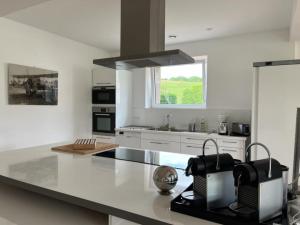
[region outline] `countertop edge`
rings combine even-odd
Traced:
[[[216,133],[206,134],[208,133],[190,132],[179,132],[165,131],[161,131],[142,129],[135,129],[135,130],[124,128],[116,128],[115,131],[133,132],[138,133],[152,133],[169,135],[188,136],[207,136],[215,138],[219,138],[240,140],[244,141],[248,139],[248,137],[237,136],[221,135],[220,135]]]
[[[68,203],[82,207],[102,213],[114,216],[137,223],[141,224],[162,225],[173,225],[171,224],[157,220],[137,214],[116,208],[105,205],[98,203],[93,202],[88,200],[76,197],[66,194],[45,188],[31,184],[20,181],[6,177],[7,176],[0,175],[0,182],[35,193],[62,201]]]

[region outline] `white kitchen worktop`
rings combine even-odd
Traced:
[[[173,212],[169,210],[171,200],[186,188],[191,182],[191,177],[185,177],[183,170],[178,170],[179,180],[172,196],[163,196],[159,194],[152,180],[152,175],[156,166],[93,156],[89,155],[84,156],[71,154],[54,152],[50,150],[51,145],[18,150],[2,152],[0,154],[0,182],[11,184],[18,187],[85,207],[107,214],[112,215],[136,222],[147,221],[147,224],[204,225],[216,224],[210,222],[181,214]]]
[[[132,132],[146,133],[163,134],[171,135],[188,136],[203,137],[210,138],[222,138],[238,140],[244,141],[247,140],[247,137],[235,136],[224,135],[220,135],[216,133],[208,133],[198,132],[180,131],[163,131],[159,130],[143,129],[137,129],[139,128],[132,129],[124,127],[125,128],[116,128],[115,131]]]

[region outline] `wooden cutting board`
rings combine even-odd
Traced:
[[[87,149],[81,150],[75,149],[73,148],[73,144],[66,145],[53,147],[51,149],[54,151],[66,152],[70,153],[81,154],[90,154],[98,152],[106,151],[111,149],[119,147],[120,146],[115,144],[101,143],[97,143],[95,149]]]

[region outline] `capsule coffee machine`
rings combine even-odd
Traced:
[[[273,218],[282,214],[283,204],[283,195],[282,172],[282,167],[278,161],[271,158],[270,153],[267,147],[260,143],[252,143],[246,150],[246,162],[238,165],[234,168],[233,172],[235,187],[236,185],[237,202],[230,205],[230,209],[239,216],[263,222]],[[268,159],[250,161],[249,157],[249,153],[253,145],[262,146],[268,154]]]
[[[235,164],[234,160],[230,154],[219,154],[219,149],[217,144],[214,139],[206,139],[203,145],[203,151],[202,156],[198,156],[197,158],[190,158],[186,170],[186,176],[193,175],[193,190],[182,193],[181,195],[184,199],[192,204],[199,206],[200,205],[207,210],[215,208],[227,207],[228,205],[236,200],[235,192],[234,181],[232,174],[233,169]],[[216,145],[217,154],[213,155],[205,155],[205,147],[208,141],[212,142]]]

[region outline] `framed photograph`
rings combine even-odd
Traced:
[[[26,66],[14,64],[8,64],[8,104],[13,105],[58,105],[58,72],[44,69]]]

